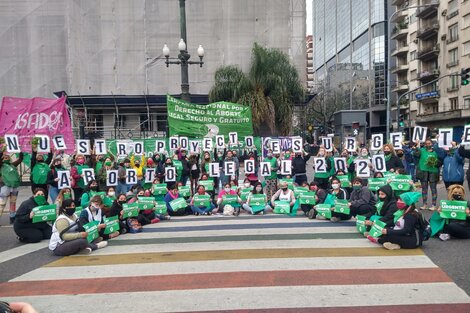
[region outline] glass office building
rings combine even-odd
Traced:
[[[344,109],[364,109],[368,111],[367,119],[369,132],[385,131],[386,117],[385,107],[387,99],[387,72],[386,68],[387,60],[387,32],[388,0],[313,0],[313,44],[314,50],[313,61],[316,84],[328,95],[335,95],[335,104],[339,110]]]

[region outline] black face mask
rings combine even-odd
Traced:
[[[288,188],[280,188],[284,191],[287,191]]]
[[[44,160],[37,160],[38,163],[44,163]]]
[[[399,157],[403,157],[404,154],[402,153],[397,153],[398,158]]]
[[[380,201],[385,201],[387,197],[379,197]]]
[[[76,209],[74,208],[67,208],[64,210],[66,215],[71,216],[74,214]]]
[[[463,200],[462,199],[462,196],[460,195],[455,195],[453,196],[454,200],[459,201]]]
[[[90,190],[95,191],[99,190],[98,189],[98,186],[90,186]]]
[[[118,201],[118,203],[122,206],[124,204],[128,202],[124,201]]]

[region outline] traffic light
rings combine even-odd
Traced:
[[[399,125],[398,123],[399,129],[399,130],[403,130],[405,127],[404,118],[403,120],[403,115],[400,115],[399,120]]]
[[[464,86],[469,85],[470,83],[470,68],[464,68],[466,69],[461,69],[461,75],[460,73],[461,79],[461,85]]]

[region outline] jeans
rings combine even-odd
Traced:
[[[204,214],[205,213],[210,212],[215,208],[214,204],[211,203],[209,207],[198,207],[193,205],[192,204],[191,209],[193,212],[194,213]]]
[[[51,203],[55,203],[55,202],[57,198],[59,193],[59,189],[58,188],[51,185],[49,185],[49,194],[51,201]]]
[[[116,192],[117,190],[117,195],[121,194],[125,194],[130,190],[131,186],[124,183],[118,182],[117,188]]]
[[[406,163],[405,167],[405,171],[409,174],[414,182],[416,182],[416,167],[414,163],[408,164],[410,163]]]

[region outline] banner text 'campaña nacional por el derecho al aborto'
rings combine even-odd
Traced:
[[[213,137],[216,135],[223,135],[228,136],[229,132],[237,132],[240,137],[253,135],[251,107],[229,102],[217,102],[205,105],[192,104],[188,102],[167,95],[167,101],[168,123],[170,136],[184,136],[200,138],[205,137]]]
[[[58,99],[38,98],[38,97],[30,99],[26,98],[4,97],[2,100],[2,105],[0,111],[0,136],[7,134],[14,134],[18,135],[19,142],[23,152],[31,152],[31,140],[38,135],[45,135],[51,138],[60,134],[64,139],[68,153],[72,153],[74,149],[74,138],[72,130],[70,118],[65,103],[66,97],[62,97]]]

